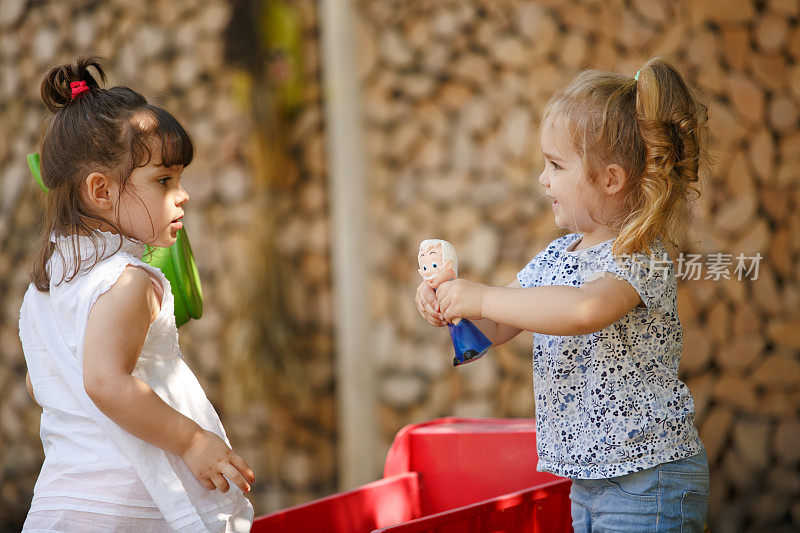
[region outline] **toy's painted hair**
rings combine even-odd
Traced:
[[[189,165],[195,152],[191,138],[174,116],[160,107],[148,103],[142,95],[127,87],[101,88],[107,78],[101,66],[105,59],[95,56],[84,56],[77,59],[74,64],[60,65],[49,70],[41,83],[42,101],[53,114],[46,124],[41,150],[41,174],[43,183],[50,190],[45,196],[44,218],[39,239],[31,254],[30,278],[39,291],[48,291],[51,282],[47,264],[54,250],[50,235],[71,237],[72,257],[77,259],[69,268],[65,265],[63,278],[56,283],[74,278],[83,267],[78,244],[78,236],[90,236],[96,245],[103,242],[95,228],[98,222],[108,223],[119,232],[119,212],[115,221],[101,219],[87,208],[81,194],[85,179],[91,172],[101,172],[118,181],[120,194],[125,190],[132,172],[137,168],[145,166],[155,157],[160,155],[160,164],[165,167]],[[72,98],[70,82],[85,81],[90,90]],[[150,147],[160,145],[160,154],[154,154]]]
[[[584,170],[590,183],[594,183],[600,171],[610,164],[619,164],[626,173],[623,210],[611,223],[619,232],[613,246],[616,256],[647,251],[657,237],[674,246],[678,246],[685,236],[689,202],[693,195],[700,195],[697,186],[700,161],[704,158],[706,106],[700,103],[677,68],[667,59],[655,56],[639,70],[638,79],[604,71],[590,70],[582,72],[567,86],[555,94],[545,108],[542,124],[558,121],[571,136],[574,148],[582,159]]]

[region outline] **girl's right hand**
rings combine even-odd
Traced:
[[[250,483],[254,483],[254,473],[248,464],[237,454],[231,450],[221,438],[212,432],[202,429],[194,434],[189,445],[181,456],[193,475],[209,490],[219,489],[222,493],[226,493],[230,487],[226,477],[236,485],[244,492],[250,492]]]
[[[418,287],[415,298],[418,310],[425,320],[432,325],[439,327],[446,325],[447,323],[443,315],[440,311],[435,291],[423,281]]]

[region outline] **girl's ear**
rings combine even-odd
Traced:
[[[604,193],[610,196],[620,192],[625,186],[627,175],[624,169],[619,164],[609,164],[604,170],[601,175],[601,185]]]
[[[109,177],[102,173],[98,172],[93,172],[86,176],[84,191],[86,195],[89,205],[101,211],[109,210],[113,208],[113,204],[111,190],[113,183]]]

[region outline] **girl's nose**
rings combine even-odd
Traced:
[[[179,194],[176,203],[176,205],[181,205],[185,203],[189,200],[189,196],[188,192],[184,189],[182,185],[179,185]]]
[[[538,178],[538,182],[544,187],[548,187],[549,186],[549,182],[546,177],[546,173],[544,169],[540,174]]]

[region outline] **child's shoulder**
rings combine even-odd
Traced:
[[[74,279],[85,278],[92,275],[96,277],[99,273],[109,271],[120,271],[128,263],[142,263],[141,258],[145,250],[144,246],[122,238],[118,235],[102,231],[98,231],[91,236],[50,236],[54,246],[53,254],[50,259],[50,267],[59,270],[69,273],[75,270],[76,264],[80,266]]]
[[[615,263],[619,266],[624,268],[640,270],[650,270],[664,267],[661,265],[671,264],[671,257],[665,245],[659,238],[649,243],[648,248],[634,252],[615,254],[613,248],[613,241],[601,250],[599,249],[598,258],[606,261]]]
[[[150,271],[156,270],[134,255],[121,250],[101,260],[91,268],[87,275],[91,280],[90,285],[99,288],[102,293],[113,287],[124,287],[139,292],[153,285],[153,279],[157,276]]]
[[[97,296],[96,306],[101,306],[100,313],[107,312],[120,316],[132,322],[139,319],[148,318],[148,324],[153,322],[159,313],[161,296],[157,294],[152,276],[143,268],[136,264],[129,263],[123,266],[121,271],[115,279],[109,279],[103,290]]]
[[[88,295],[89,299],[93,301],[101,294],[107,291],[120,280],[127,269],[131,272],[127,276],[133,279],[148,277],[145,264],[134,251],[125,246],[120,247],[119,242],[106,242],[99,245],[86,239],[80,239],[77,250],[65,242],[56,241],[55,251],[49,263],[51,270],[51,293],[56,297],[75,298]],[[80,267],[75,270],[75,261],[80,262]]]
[[[128,267],[132,265],[137,266],[142,261],[121,251],[105,257],[95,263],[91,261],[86,267],[81,269],[80,276],[90,284],[102,284],[109,281],[114,282],[121,277]]]

